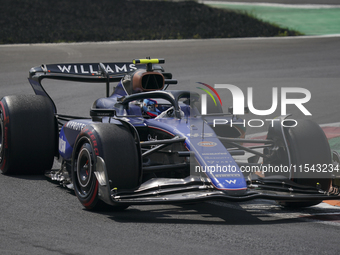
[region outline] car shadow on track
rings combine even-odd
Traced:
[[[101,212],[114,221],[123,223],[128,222],[144,223],[193,224],[225,225],[260,225],[273,224],[294,223],[303,222],[298,218],[282,218],[274,217],[269,213],[265,213],[260,210],[246,210],[236,203],[233,204],[233,208],[228,208],[214,204],[205,202],[205,203],[185,205],[169,206],[171,205],[161,206],[140,206],[132,207],[124,211],[118,212]],[[279,209],[280,213],[284,213],[286,209]]]
[[[240,203],[218,202],[218,201],[193,204],[166,205],[131,206],[123,211],[113,211],[109,210],[98,212],[85,211],[92,213],[101,214],[116,222],[123,223],[129,223],[133,222],[138,223],[193,224],[226,225],[258,225],[300,223],[304,222],[309,219],[313,219],[313,214],[322,213],[326,211],[322,208],[316,207],[293,209],[291,208],[287,209],[282,207],[271,201],[258,200]],[[46,177],[42,175],[19,175],[7,177],[19,179],[26,181],[46,181]],[[71,195],[75,196],[74,191],[66,188],[52,181],[49,181],[55,188],[60,189]],[[326,209],[327,213],[340,213],[340,208],[336,207],[333,209]]]
[[[41,180],[46,181],[46,177],[45,176],[40,174],[39,176],[39,174],[35,175],[6,175],[2,173],[0,174],[3,176],[5,177],[3,178],[15,178],[25,180],[30,180],[39,181]]]

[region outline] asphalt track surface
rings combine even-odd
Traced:
[[[11,177],[0,174],[0,254],[321,254],[339,254],[340,208],[323,204],[306,210],[288,210],[277,206],[274,202],[261,200],[244,203],[211,202],[193,205],[178,205],[132,206],[124,212],[111,212],[97,213],[86,211],[71,192],[45,180],[43,176],[21,176]],[[306,38],[248,39],[177,41],[65,44],[0,46],[0,95],[33,93],[26,79],[31,67],[46,63],[98,62],[127,61],[148,56],[166,58],[165,70],[173,73],[179,82],[175,89],[195,89],[195,82],[236,84],[245,92],[247,87],[254,87],[254,104],[259,108],[267,109],[270,102],[271,88],[287,86],[307,88],[313,97],[305,106],[313,114],[310,118],[321,124],[339,122],[340,38]],[[73,114],[88,115],[89,108],[95,99],[105,94],[105,86],[50,82],[46,87],[56,102],[60,113],[67,113],[69,108]],[[227,92],[220,91],[225,108],[230,105]],[[299,110],[292,106],[290,110],[296,118],[303,116]],[[257,128],[249,133],[263,132],[263,128]]]

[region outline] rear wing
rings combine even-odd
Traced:
[[[138,69],[147,69],[147,64],[127,62],[121,62],[119,63],[91,63],[49,64],[31,68],[29,72],[29,77],[28,79],[36,95],[42,95],[47,97],[53,102],[55,114],[56,112],[56,107],[53,101],[43,87],[41,83],[43,79],[53,79],[83,82],[98,83],[106,83],[106,96],[108,97],[110,92],[109,87],[110,82],[119,82],[125,75]],[[163,74],[164,70],[160,65],[152,65],[153,70],[160,70]],[[164,76],[170,76],[172,75],[164,72]]]
[[[111,78],[118,78],[129,72],[134,71],[138,69],[145,69],[147,65],[143,64],[136,65],[131,62],[124,62],[120,63],[90,63],[60,64],[56,64],[42,65],[38,67],[33,67],[29,72],[30,79],[37,76],[41,79],[45,78],[58,79],[71,80],[87,82],[99,82],[108,75]],[[163,70],[160,65],[157,69]]]
[[[84,82],[101,83],[106,83],[108,87],[109,82],[118,82],[126,74],[130,72],[134,71],[138,69],[145,69],[147,65],[136,65],[127,61],[122,63],[92,63],[60,64],[56,64],[42,65],[38,67],[33,67],[29,72],[29,80],[35,92],[40,92],[42,88],[41,81],[46,78],[51,79],[64,80]],[[159,65],[158,70],[164,71]],[[41,88],[37,88],[37,82],[39,87]]]

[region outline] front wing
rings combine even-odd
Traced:
[[[209,200],[222,200],[236,202],[248,201],[255,199],[262,199],[275,200],[285,202],[336,200],[340,200],[340,195],[338,190],[332,192],[319,190],[313,187],[307,187],[296,184],[288,179],[276,179],[264,180],[258,179],[248,184],[248,189],[243,191],[242,193],[234,194],[224,190],[218,190],[211,184],[210,180],[199,176],[190,176],[183,179],[154,178],[144,183],[136,190],[122,190],[110,189],[107,185],[99,182],[99,193],[102,200],[109,204],[116,205],[121,204],[136,205],[159,204],[167,204],[195,202],[201,202]]]

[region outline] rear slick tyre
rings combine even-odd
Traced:
[[[43,174],[44,170],[50,170],[53,164],[55,154],[57,150],[56,146],[57,136],[57,127],[54,114],[54,109],[50,100],[43,96],[33,95],[20,95],[16,96],[7,96],[2,98],[0,102],[0,168],[3,173],[7,175],[24,174]]]

